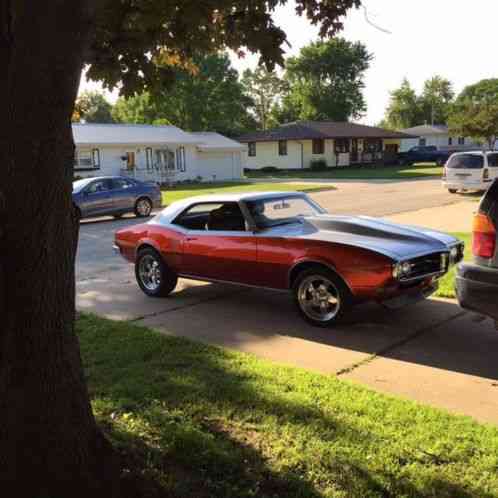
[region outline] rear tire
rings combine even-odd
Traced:
[[[350,290],[344,282],[338,275],[324,267],[317,266],[317,267],[302,271],[297,277],[293,285],[293,292],[296,306],[299,312],[304,319],[313,326],[323,328],[337,325],[352,306],[353,300]]]
[[[136,216],[142,218],[149,217],[151,214],[153,206],[152,202],[149,198],[145,197],[144,197],[137,199],[134,210]]]
[[[457,189],[448,189],[448,192],[451,194],[455,194],[457,193]]]
[[[151,248],[145,248],[138,253],[135,265],[135,273],[137,282],[142,291],[149,297],[166,297],[176,288],[178,281],[177,275],[167,266],[158,252]]]

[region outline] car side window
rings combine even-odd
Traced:
[[[498,154],[496,153],[492,153],[487,155],[488,165],[490,167],[498,167]]]
[[[246,231],[246,222],[238,204],[234,202],[228,203],[209,203],[197,204],[189,208],[177,217],[173,223],[189,230],[202,230],[208,232],[237,231]]]
[[[126,179],[120,179],[122,178],[118,179],[113,179],[112,182],[112,186],[113,190],[124,189],[132,188],[134,186],[132,182]]]
[[[89,194],[99,193],[101,192],[105,192],[109,190],[109,184],[108,180],[99,180],[90,184],[87,188],[85,192]]]

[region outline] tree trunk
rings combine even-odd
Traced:
[[[0,495],[22,497],[66,497],[115,496],[115,460],[110,446],[99,431],[92,413],[81,364],[78,341],[74,331],[75,289],[74,267],[78,233],[78,224],[72,208],[71,191],[74,148],[70,122],[82,70],[85,45],[91,29],[92,5],[90,0],[0,0],[0,60],[2,71],[0,82],[0,387]]]

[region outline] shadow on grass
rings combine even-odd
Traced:
[[[123,457],[123,481],[127,498],[281,497],[312,498],[337,496],[360,497],[430,496],[451,497],[492,496],[475,489],[467,482],[464,487],[441,477],[457,462],[442,456],[424,454],[397,442],[399,434],[389,429],[389,410],[398,410],[388,398],[370,394],[371,401],[376,403],[377,417],[384,413],[385,420],[375,419],[355,397],[365,397],[367,392],[334,379],[269,365],[249,357],[175,338],[166,338],[142,328],[83,316],[78,325],[83,357],[90,391],[99,421]],[[420,408],[407,403],[406,425],[417,418]],[[441,430],[447,424],[446,416],[441,416]],[[420,475],[411,473],[417,467],[424,470]]]

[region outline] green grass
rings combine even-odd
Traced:
[[[128,489],[138,489],[133,496],[181,498],[351,498],[388,497],[489,498],[498,496],[498,428],[480,425],[468,418],[455,416],[411,402],[376,393],[360,386],[331,377],[273,364],[252,356],[165,336],[135,325],[82,316],[77,324],[85,370],[94,409],[99,422],[123,457],[123,475]]]
[[[445,298],[456,298],[455,288],[456,268],[453,268],[440,282],[440,286],[438,291],[435,296]],[[472,256],[472,235],[468,233],[455,233],[454,236],[464,241],[466,246],[465,255],[465,260],[470,260]]]
[[[412,166],[374,166],[334,168],[324,171],[298,170],[284,170],[272,173],[266,173],[256,170],[250,171],[246,175],[249,179],[254,178],[280,178],[333,179],[363,179],[367,180],[372,179],[401,179],[441,177],[444,168],[430,164],[423,163]]]
[[[336,189],[333,185],[305,183],[306,184],[272,183],[248,183],[250,182],[236,183],[222,183],[200,184],[182,185],[176,186],[163,190],[163,204],[167,205],[173,202],[193,196],[220,193],[255,192],[268,191],[296,191],[309,193]]]

